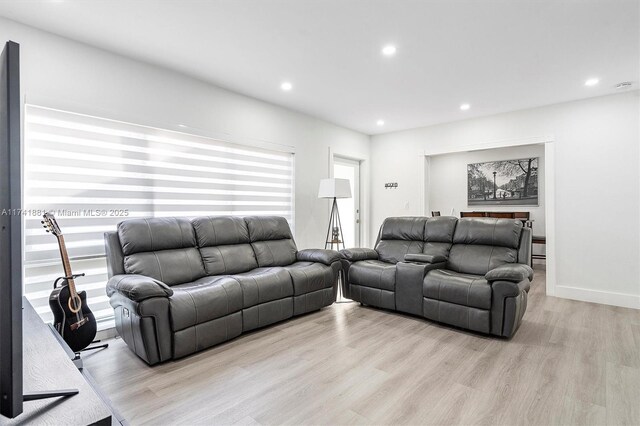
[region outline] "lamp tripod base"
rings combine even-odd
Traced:
[[[335,196],[333,200],[329,223],[326,237],[325,242],[325,249],[334,249],[334,245],[336,246],[336,250],[340,250],[340,245],[342,245],[342,249],[346,249],[344,242],[344,236],[341,224],[341,221],[338,208],[337,199]],[[338,232],[334,232],[335,229]]]

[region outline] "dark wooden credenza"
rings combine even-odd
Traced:
[[[492,211],[474,211],[472,212],[460,212],[460,217],[483,217],[496,218],[517,219],[521,220],[525,226],[531,227],[531,221],[529,212],[514,212]]]
[[[71,351],[66,351],[54,334],[55,332],[50,326],[44,323],[27,300],[23,297],[23,388],[25,392],[66,389],[79,389],[79,394],[65,398],[56,398],[25,402],[22,414],[13,419],[9,419],[0,416],[0,425],[28,424],[39,425],[109,425],[121,423],[110,407],[108,401],[95,386],[90,376],[75,365],[70,356]]]

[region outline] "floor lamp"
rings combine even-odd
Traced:
[[[333,249],[335,244],[337,250],[340,250],[340,243],[345,249],[344,236],[342,229],[337,200],[339,198],[351,198],[351,187],[349,179],[330,178],[321,180],[318,193],[318,198],[324,198],[333,199],[329,223],[325,240],[325,249],[329,248]],[[339,272],[340,282],[338,286],[339,292],[336,303],[348,303],[351,301],[343,300],[343,294],[342,287],[345,278],[342,271]]]
[[[351,198],[351,187],[349,179],[329,178],[321,180],[318,193],[318,198],[324,198],[333,199],[331,213],[325,241],[325,249],[329,248],[333,249],[335,244],[337,250],[340,250],[340,244],[342,244],[342,249],[346,248],[344,243],[344,239],[338,207],[337,198]]]

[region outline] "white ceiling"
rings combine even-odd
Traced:
[[[375,134],[612,93],[617,82],[631,80],[638,88],[640,56],[639,4],[637,0],[578,1],[574,0],[432,1],[387,0],[78,0],[0,0],[1,16],[137,59],[164,66],[229,89],[331,121],[368,134]],[[391,58],[380,55],[383,44],[397,44],[397,54]],[[601,79],[596,87],[585,87],[584,80],[594,76]],[[278,88],[285,79],[293,83],[293,90],[285,93]],[[471,103],[471,109],[464,112],[459,109],[461,103]],[[384,127],[375,126],[378,119],[386,121]]]

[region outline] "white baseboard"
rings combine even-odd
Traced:
[[[114,326],[110,328],[106,328],[97,332],[96,339],[101,340],[108,340],[116,337],[117,336],[117,332]]]
[[[582,301],[636,309],[640,309],[640,295],[610,292],[568,286],[556,285],[554,297],[557,297]]]

